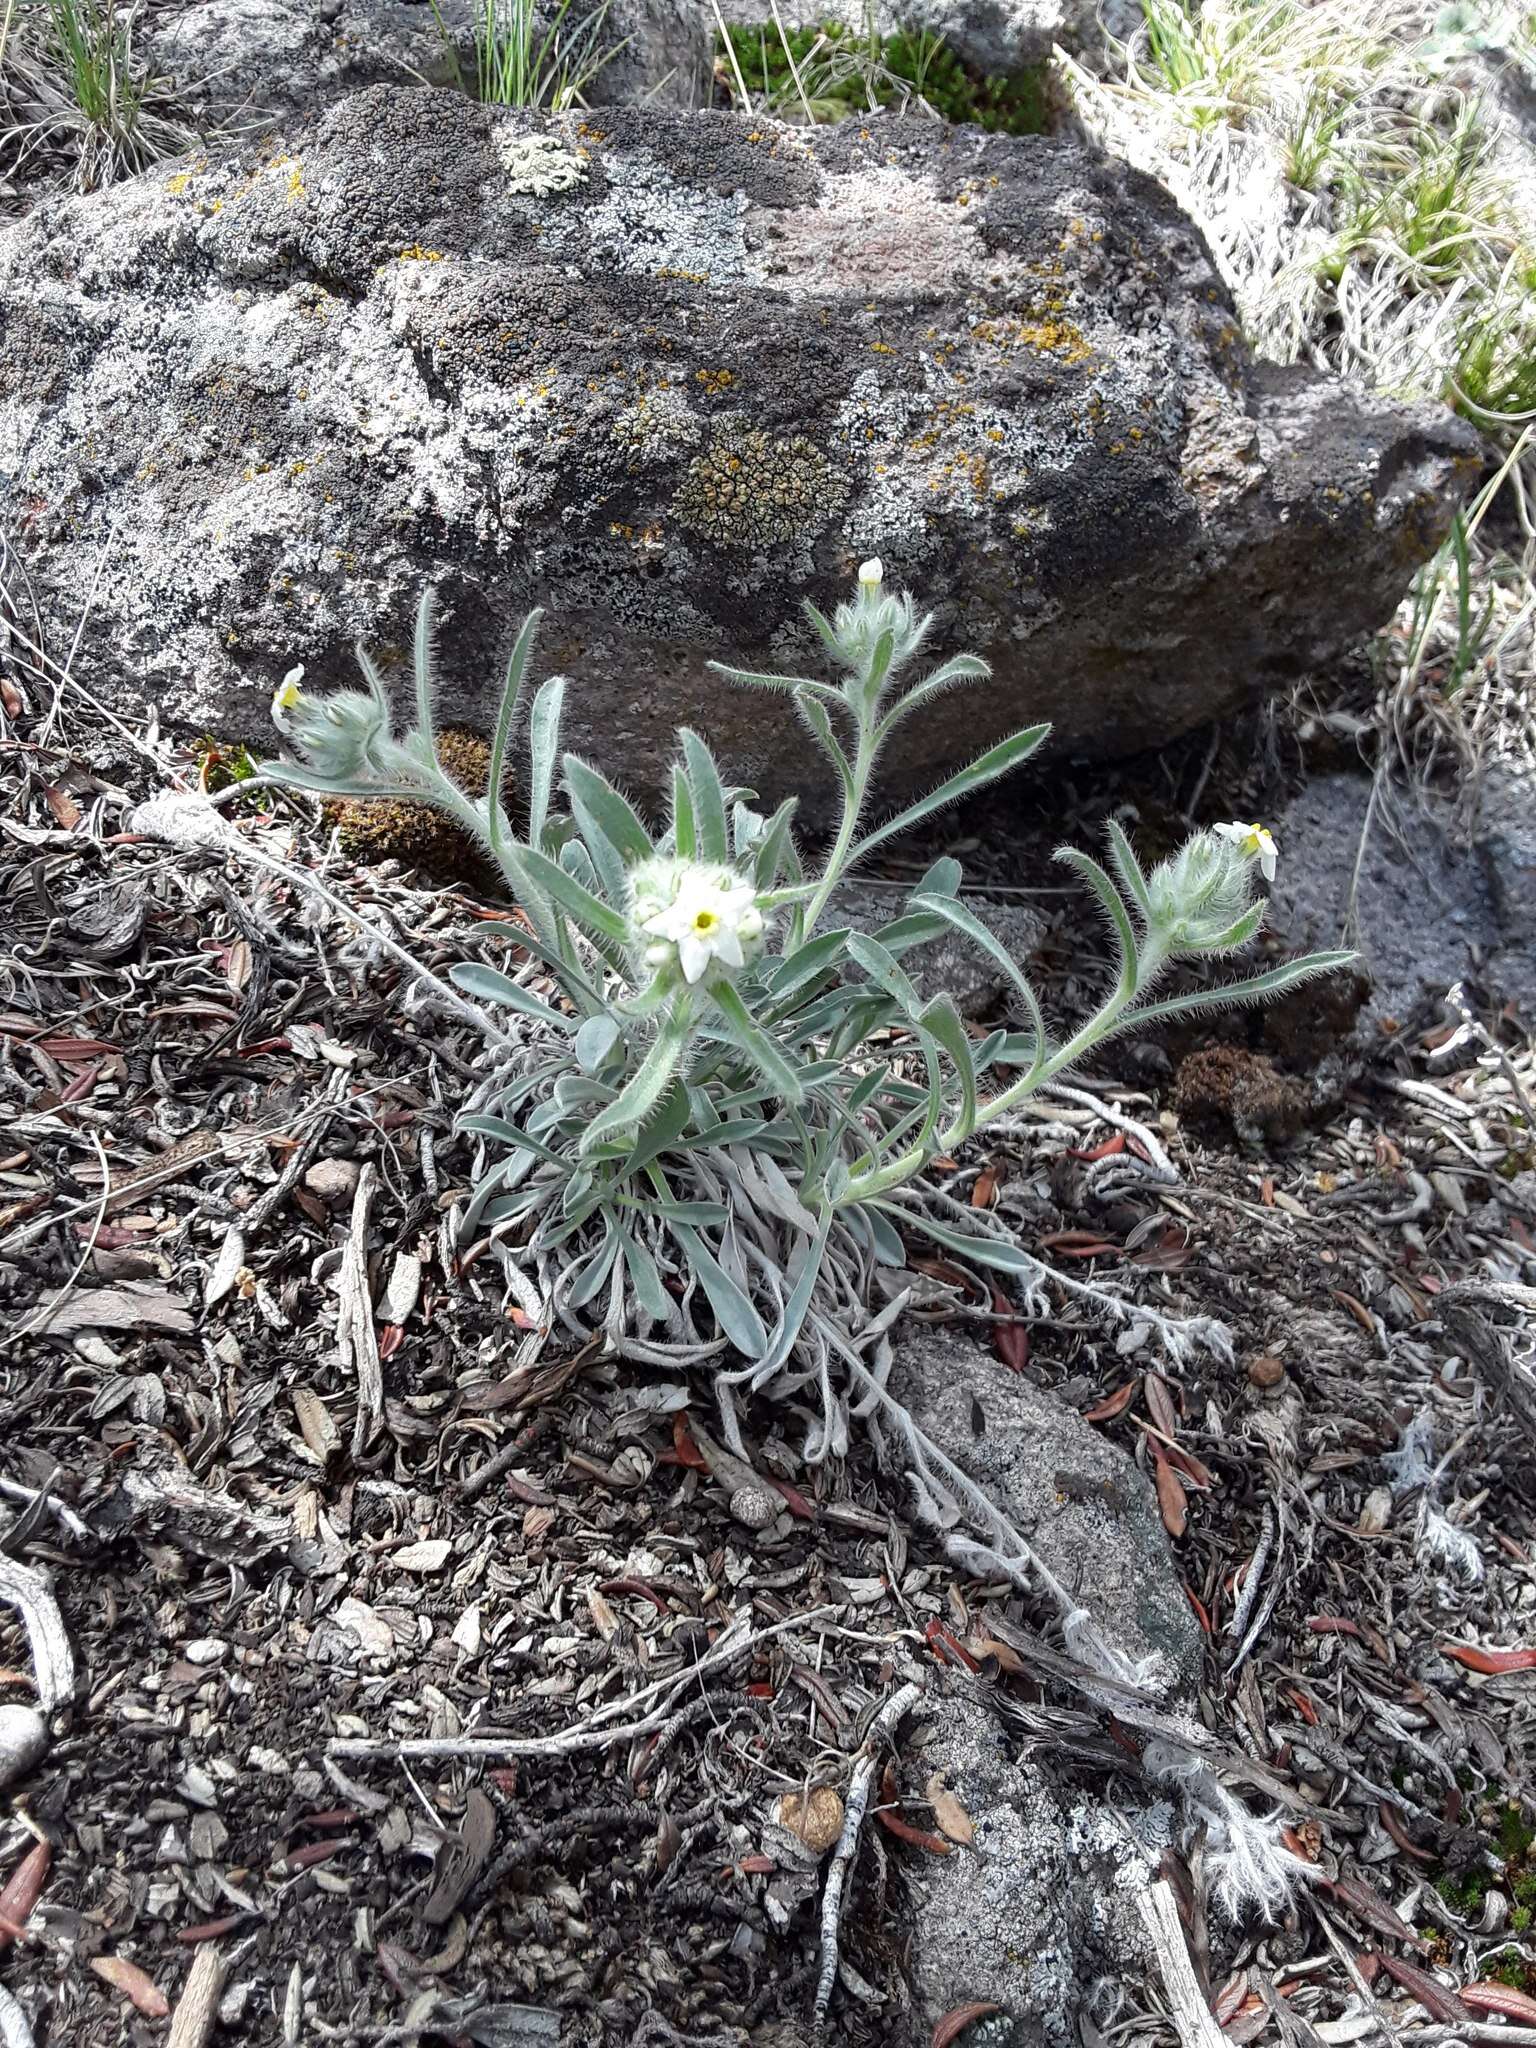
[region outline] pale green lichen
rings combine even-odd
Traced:
[[[789,544],[821,530],[846,498],[846,487],[820,450],[804,436],[774,438],[761,431],[729,427],[719,431],[709,447],[690,463],[674,498],[672,510],[679,521],[718,543],[729,545]]]
[[[543,197],[572,189],[587,177],[584,164],[555,138],[547,135],[509,135],[503,132],[497,135],[498,151],[508,179],[508,189],[517,195]]]

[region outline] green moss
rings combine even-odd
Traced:
[[[676,519],[721,545],[755,546],[784,544],[821,530],[846,495],[844,485],[820,450],[804,436],[778,438],[731,424],[721,428],[708,448],[690,463],[671,505]]]
[[[256,764],[243,744],[221,742],[212,735],[205,734],[195,744],[193,751],[198,762],[202,787],[211,794],[252,779],[256,772]]]
[[[1498,1888],[1511,1899],[1511,1927],[1514,1932],[1525,1932],[1536,1915],[1536,1833],[1520,1800],[1506,1797],[1496,1807],[1491,1804],[1480,1807],[1477,1817],[1489,1850],[1501,1860],[1504,1868],[1498,1873],[1484,1867],[1440,1875],[1435,1888],[1446,1904],[1466,1919],[1477,1916],[1490,1889]]]
[[[1501,1951],[1484,1966],[1484,1974],[1493,1980],[1528,1995],[1536,1995],[1536,1968],[1516,1949],[1511,1947]]]
[[[427,803],[393,799],[330,798],[321,807],[325,825],[336,831],[340,846],[349,858],[365,865],[394,860],[445,878],[475,880],[483,873],[487,858],[477,842],[444,812]],[[489,745],[481,736],[452,727],[439,735],[439,758],[454,780],[471,795],[484,795],[489,769]]]
[[[818,121],[834,121],[868,112],[871,95],[880,106],[900,104],[916,93],[944,120],[1013,135],[1045,133],[1050,121],[1048,67],[1042,63],[1001,75],[985,75],[971,70],[932,32],[902,30],[874,39],[845,24],[831,22],[788,30],[787,47],[776,28],[732,25],[727,28],[731,51],[723,54],[723,69],[728,80],[738,72],[752,100],[778,112],[791,112],[801,104],[801,87]]]

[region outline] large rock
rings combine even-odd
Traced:
[[[1445,527],[1473,442],[1447,412],[1389,404],[1309,371],[1253,365],[1201,238],[1159,185],[1081,145],[877,118],[807,134],[729,115],[611,110],[555,117],[487,109],[448,92],[375,86],[269,142],[184,160],[88,200],[50,200],[0,238],[0,459],[46,630],[64,647],[96,582],[75,669],[115,703],[228,733],[262,733],[271,684],[298,659],[319,684],[351,681],[356,637],[398,664],[421,587],[439,587],[448,717],[481,724],[523,608],[547,606],[541,663],[574,673],[572,738],[635,787],[657,786],[677,722],[697,723],[765,796],[827,784],[807,739],[780,701],[724,687],[705,665],[712,656],[797,667],[817,659],[799,601],[834,602],[870,553],[939,612],[935,650],[978,646],[997,673],[903,729],[891,781],[925,780],[1027,718],[1051,717],[1064,745],[1116,752],[1154,744],[1318,666],[1383,618]]]

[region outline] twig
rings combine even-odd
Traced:
[[[591,1748],[610,1746],[654,1731],[665,1724],[677,1694],[704,1673],[732,1661],[757,1644],[797,1627],[805,1626],[836,1611],[829,1605],[791,1616],[764,1629],[752,1632],[744,1615],[734,1619],[711,1650],[686,1670],[675,1672],[597,1711],[585,1721],[543,1738],[513,1738],[493,1735],[397,1740],[370,1738],[335,1738],[327,1744],[327,1755],[340,1758],[385,1758],[396,1761],[452,1757],[498,1759],[557,1756]],[[607,1724],[664,1693],[662,1704],[640,1720],[613,1726]]]
[[[218,1942],[209,1942],[198,1950],[175,2010],[165,2048],[204,2048],[213,2030],[226,1975],[226,1965]]]
[[[13,1603],[19,1609],[27,1632],[35,1669],[35,1684],[39,1707],[47,1715],[71,1699],[75,1682],[74,1660],[67,1631],[47,1577],[43,1573],[0,1553],[0,1597]]]
[[[374,1167],[371,1162],[362,1165],[354,1196],[348,1241],[339,1267],[337,1339],[343,1370],[356,1373],[358,1400],[351,1447],[354,1460],[365,1452],[381,1420],[383,1409],[383,1381],[368,1281],[367,1229],[373,1198]]]
[[[923,1687],[911,1681],[900,1688],[880,1710],[871,1725],[849,1790],[843,1829],[829,1867],[822,1903],[819,1964],[812,2014],[813,2037],[819,2042],[823,2035],[839,1965],[839,1933],[846,1883],[853,1865],[881,1751],[901,1721],[923,1695]]]
[[[1162,1878],[1138,1895],[1137,1902],[1170,2002],[1170,2018],[1184,2048],[1226,2048],[1226,2038],[1212,2016],[1195,1975],[1172,1887]]]

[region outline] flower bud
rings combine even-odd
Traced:
[[[298,686],[303,669],[290,670],[272,699],[272,715],[281,732],[317,773],[333,781],[368,781],[384,769],[386,752],[393,747],[387,716],[377,698],[363,692],[343,691],[322,698],[309,695]]]
[[[1230,942],[1228,934],[1254,908],[1253,863],[1241,846],[1219,830],[1197,832],[1173,858],[1159,864],[1148,878],[1151,929],[1169,953],[1206,950]]]

